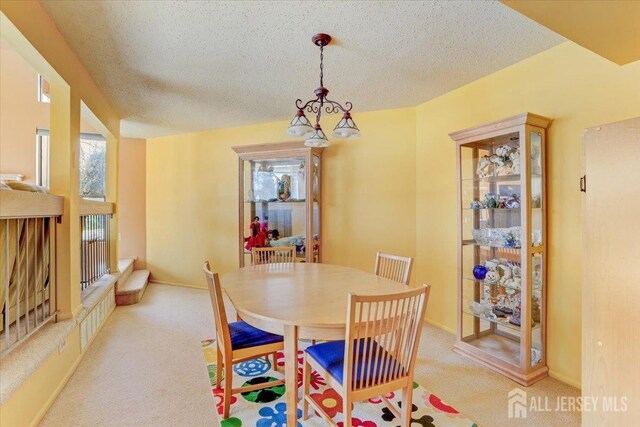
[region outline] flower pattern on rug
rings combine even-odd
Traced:
[[[276,358],[277,364],[280,368],[281,367],[285,366],[285,361],[284,354],[282,351],[278,351],[277,354]],[[304,363],[304,350],[298,350],[297,354],[298,364],[301,365]]]
[[[285,386],[283,385],[273,387],[241,393],[244,399],[250,402],[257,403],[268,403],[277,400],[285,394]],[[277,378],[271,377],[255,377],[244,383],[243,387],[269,382],[278,380]]]
[[[335,390],[331,388],[327,388],[324,392],[320,393],[310,394],[311,399],[315,401],[324,411],[326,413],[333,419],[338,413],[343,413],[343,400],[341,396]]]
[[[241,376],[246,377],[253,377],[257,375],[261,375],[267,373],[271,368],[271,363],[265,358],[259,358],[255,359],[246,361],[234,365],[234,372]]]
[[[218,414],[223,414],[224,392],[223,388],[215,388],[211,391],[213,391],[215,406],[216,404]],[[237,399],[237,397],[233,395],[231,395],[230,402],[230,406],[232,406],[236,403]]]
[[[313,370],[310,375],[310,385],[313,389],[318,390],[322,386],[326,385],[325,381],[319,373]],[[298,368],[298,387],[302,387],[303,383],[304,372],[303,368]]]
[[[239,419],[235,417],[231,417],[229,418],[221,421],[221,427],[241,427],[243,422]]]
[[[266,389],[233,395],[230,400],[231,410],[227,420],[218,420],[220,427],[286,427],[287,410],[284,384]],[[477,427],[474,423],[442,400],[414,382],[411,427]],[[401,423],[388,409],[381,398],[373,398],[369,401],[357,402],[352,406],[352,426],[357,427],[396,427]],[[344,427],[343,399],[336,391],[327,386],[326,379],[314,370],[311,374],[311,395],[317,405],[330,415],[338,426]],[[238,372],[234,372],[232,383],[234,388],[261,383],[284,378],[284,368],[279,371],[274,370],[272,364],[263,372],[268,361],[259,358],[241,366],[243,376]],[[215,388],[216,356],[215,340],[202,341],[202,349],[213,393],[216,412],[221,414],[223,409],[223,390]],[[320,427],[326,425],[325,421],[311,409],[309,420],[301,420],[302,411],[298,407],[297,412],[299,419],[296,427]],[[298,381],[302,384],[303,349],[309,344],[301,341],[299,345],[298,360]],[[397,390],[384,396],[392,401],[395,406],[401,405],[401,391]],[[277,358],[277,366],[284,366],[284,355],[280,351]]]
[[[366,420],[366,421],[361,420],[358,418],[352,418],[352,427],[377,427],[377,425],[374,421],[370,421]],[[337,423],[337,427],[344,427],[344,421],[343,423],[342,421]]]
[[[421,396],[427,406],[430,406],[434,408],[438,411],[444,413],[453,418],[464,418],[464,415],[460,414],[457,410],[443,401],[437,396],[427,391]]]
[[[287,427],[287,420],[286,403],[281,402],[272,407],[263,407],[257,413],[264,418],[257,419],[256,427]],[[298,418],[302,416],[302,411],[298,408],[297,413]],[[296,426],[301,427],[300,421]]]
[[[423,415],[419,418],[414,418],[413,414],[418,411],[418,406],[412,403],[412,415],[410,423],[410,427],[416,424],[423,427],[435,427],[437,426],[433,423],[434,419],[432,416],[427,415]],[[386,421],[393,421],[396,417],[386,406],[382,411],[383,412],[382,419]],[[402,409],[402,402],[398,400],[398,406]]]
[[[373,404],[379,404],[383,402],[383,399],[380,397],[377,397],[369,399],[369,402]],[[395,393],[393,392],[391,392],[384,396],[387,400],[390,400],[394,398],[395,397]]]

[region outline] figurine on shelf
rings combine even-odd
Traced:
[[[483,203],[477,200],[473,200],[470,205],[470,208],[473,209],[480,209],[484,208],[484,207]]]
[[[504,145],[497,147],[494,154],[484,156],[479,159],[476,171],[478,177],[483,178],[488,176],[497,175],[502,176],[507,175],[518,174],[520,170],[520,151],[519,147],[515,147],[508,145]]]
[[[514,174],[519,174],[520,172],[520,150],[518,149],[509,154],[509,158],[511,162],[511,173]]]
[[[490,303],[490,302],[485,300],[485,301],[480,302],[470,301],[469,304],[469,308],[473,314],[480,315],[486,315],[486,314],[491,312],[492,311],[492,307]]]
[[[507,264],[499,264],[498,269],[500,276],[499,284],[506,287],[510,285],[512,281],[512,271],[511,267]]]
[[[508,173],[509,169],[509,165],[505,160],[505,158],[499,155],[495,154],[493,154],[490,158],[490,160],[495,166],[496,173],[499,175],[505,175]]]
[[[513,194],[505,200],[504,204],[507,209],[515,209],[520,207],[520,199],[519,195],[515,194]]]
[[[266,231],[261,230],[260,223],[260,219],[258,216],[254,216],[253,220],[249,225],[250,232],[250,236],[244,240],[248,243],[245,244],[245,249],[250,250],[255,247],[264,247],[266,244],[267,236]]]
[[[483,178],[494,174],[494,167],[491,161],[489,156],[484,156],[479,159],[476,171],[478,177]]]
[[[487,271],[485,276],[484,281],[487,284],[497,284],[499,279],[499,273],[495,270],[490,270],[488,271]]]
[[[488,193],[485,195],[484,206],[487,208],[493,209],[494,208],[498,208],[499,204],[499,198],[496,194],[492,193]]]
[[[521,326],[521,310],[519,305],[518,305],[514,307],[514,309],[513,313],[509,318],[509,323],[510,323],[517,326]]]

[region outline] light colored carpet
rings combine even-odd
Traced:
[[[214,403],[204,369],[200,341],[214,333],[209,297],[206,291],[151,283],[140,304],[117,308],[89,350],[75,373],[43,420],[42,426],[214,426]],[[563,413],[549,412],[529,413],[526,420],[510,420],[507,416],[507,393],[518,384],[452,352],[455,336],[428,325],[424,329],[416,369],[415,380],[482,426],[580,426],[580,414],[573,412]],[[580,391],[553,379],[546,379],[526,389],[530,396],[546,396],[553,405],[557,396],[578,396]],[[229,307],[230,317],[236,317]]]

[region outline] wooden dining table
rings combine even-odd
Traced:
[[[284,337],[285,376],[287,413],[287,425],[296,427],[297,419],[298,389],[298,367],[297,356],[299,339],[338,340],[345,338],[347,318],[347,303],[349,293],[364,295],[392,293],[407,290],[405,285],[377,276],[371,273],[348,267],[316,263],[285,263],[281,264],[268,264],[245,267],[221,275],[221,283],[232,303],[242,320],[255,327]]]

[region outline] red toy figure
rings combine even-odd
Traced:
[[[267,239],[267,234],[266,230],[261,229],[260,223],[260,219],[258,216],[254,216],[253,220],[249,225],[250,233],[250,237],[245,239],[247,242],[244,249],[250,250],[254,247],[264,247]]]

